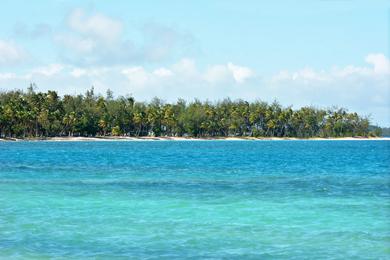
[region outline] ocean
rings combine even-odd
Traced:
[[[390,259],[390,141],[316,141],[292,140],[288,141],[118,141],[96,142],[0,142],[0,259],[50,258],[83,259],[89,258],[108,259],[114,258],[151,259]]]

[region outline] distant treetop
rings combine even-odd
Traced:
[[[93,88],[87,91],[85,95],[67,95],[60,97],[55,91],[37,92],[32,84],[27,91],[16,91],[0,92],[0,137],[17,137],[21,138],[32,137],[67,136],[179,136],[206,137],[235,136],[270,137],[335,137],[381,135],[379,130],[370,128],[368,118],[360,116],[356,113],[349,113],[346,109],[340,108],[323,109],[312,107],[305,107],[295,110],[290,107],[283,107],[276,101],[270,104],[262,101],[249,102],[242,100],[233,101],[228,99],[216,102],[202,102],[198,100],[187,102],[181,99],[174,103],[167,103],[158,98],[154,98],[151,102],[138,102],[131,96],[114,98],[112,91],[108,90],[105,97],[95,94]]]

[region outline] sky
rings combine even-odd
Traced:
[[[93,86],[96,92],[105,95],[107,89],[111,89],[115,96],[130,94],[140,101],[147,101],[156,96],[168,102],[174,101],[179,98],[217,101],[225,98],[269,101],[277,100],[284,106],[300,107],[309,106],[324,108],[338,106],[371,118],[372,124],[390,127],[390,63],[389,59],[390,1],[329,0],[293,1],[209,0],[185,1],[175,0],[103,1],[42,0],[36,1],[2,0],[0,11],[0,90],[26,89],[33,82],[39,91],[55,90],[62,94],[81,94]]]

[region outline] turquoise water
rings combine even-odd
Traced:
[[[2,259],[63,257],[84,259],[90,257],[105,259],[110,258],[155,259],[390,259],[390,142],[386,141],[188,141],[113,142],[0,142],[0,255]]]

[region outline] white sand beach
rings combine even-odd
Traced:
[[[37,138],[28,138],[24,139],[14,138],[0,138],[0,141],[42,141],[63,142],[96,141],[162,141],[217,141],[242,141],[246,140],[257,141],[275,141],[298,140],[325,141],[340,141],[344,140],[353,141],[362,141],[373,140],[390,141],[390,137],[351,137],[329,138],[321,138],[317,137],[313,138],[302,138],[286,137],[282,138],[278,137],[258,137],[260,138],[252,137],[212,137],[208,138],[182,137],[150,137],[152,136],[138,137],[119,136],[115,137],[107,136],[103,137],[100,136],[96,137],[59,137]]]

